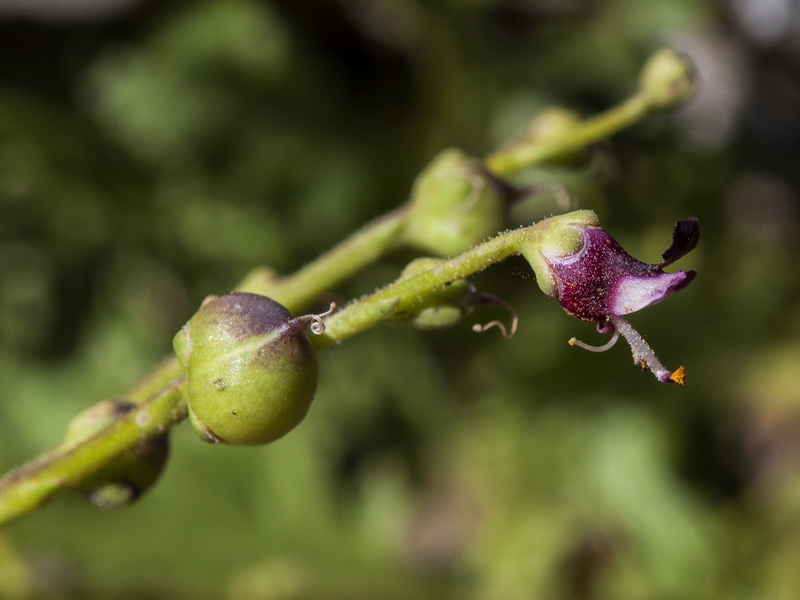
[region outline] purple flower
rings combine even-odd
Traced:
[[[632,347],[634,363],[651,371],[659,381],[684,384],[686,372],[682,366],[672,372],[663,366],[647,343],[623,316],[660,302],[668,296],[686,287],[697,276],[695,271],[664,272],[663,268],[673,263],[693,249],[699,240],[699,228],[696,217],[675,223],[672,245],[663,254],[663,262],[656,264],[646,264],[632,257],[609,235],[596,224],[596,217],[592,219],[575,220],[567,224],[568,232],[560,225],[553,232],[565,240],[540,247],[539,259],[546,263],[546,276],[550,278],[540,285],[548,293],[556,297],[567,312],[581,319],[596,322],[598,331],[614,335],[607,344],[597,347],[588,345],[573,338],[569,343],[593,351],[600,352],[611,348],[621,334]],[[540,277],[544,265],[540,264],[536,274]]]

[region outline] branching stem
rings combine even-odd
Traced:
[[[58,446],[0,479],[0,526],[35,509],[59,491],[78,488],[81,482],[149,439],[163,434],[188,416],[183,378],[176,358],[167,358],[122,398],[138,406],[92,437],[69,447]],[[312,339],[317,348],[328,347],[390,318],[398,312],[411,310],[447,283],[469,276],[517,252],[539,234],[539,224],[501,234],[431,269],[410,277],[402,278],[373,294],[357,300],[324,319],[325,333]],[[302,310],[323,292],[337,285],[390,251],[403,244],[407,207],[403,207],[365,227],[291,276],[279,277],[263,269],[252,271],[236,289],[270,296],[294,313]],[[566,135],[539,140],[522,141],[495,152],[485,160],[488,169],[500,177],[508,177],[521,170],[587,147],[631,125],[651,109],[649,95],[641,91],[618,106],[598,116],[576,124]]]

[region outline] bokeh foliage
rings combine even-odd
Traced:
[[[665,41],[706,56],[738,57],[740,67],[726,91],[740,102],[727,127],[712,128],[721,107],[700,98],[679,115],[652,118],[593,152],[585,161],[524,173],[519,180],[563,182],[633,254],[654,263],[667,245],[673,221],[696,214],[704,231],[700,247],[680,265],[701,272],[688,290],[632,319],[668,365],[687,365],[688,386],[661,386],[632,367],[622,346],[598,356],[566,346],[569,336],[592,339],[591,326],[571,319],[538,291],[526,264],[514,260],[475,278],[480,288],[510,300],[520,313],[520,330],[510,342],[463,326],[431,334],[387,324],[323,354],[320,392],[304,425],[276,444],[258,449],[212,447],[199,443],[187,425],[174,431],[172,458],[162,481],[140,503],[121,512],[100,512],[77,498],[61,498],[0,534],[0,598],[21,599],[172,598],[251,600],[294,598],[796,598],[800,592],[800,449],[798,213],[795,122],[780,123],[800,87],[789,74],[800,62],[787,48],[749,41],[727,4],[705,0],[624,0],[557,2],[379,0],[375,2],[210,0],[141,6],[110,24],[53,28],[48,57],[11,54],[0,87],[0,462],[4,472],[58,441],[71,415],[135,382],[169,347],[171,337],[206,294],[226,291],[255,264],[291,272],[366,221],[404,202],[414,176],[441,147],[459,146],[479,157],[516,132],[540,109],[554,103],[589,115],[627,95],[646,56]],[[332,293],[340,301],[372,290],[395,276],[413,254],[399,251]],[[719,62],[698,60],[704,94],[719,91]],[[0,22],[8,48],[33,24]],[[516,216],[528,222],[556,209],[546,199]]]

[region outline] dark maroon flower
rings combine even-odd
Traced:
[[[669,295],[686,287],[697,274],[693,271],[664,272],[663,268],[689,252],[697,243],[699,233],[696,218],[676,223],[672,246],[664,254],[665,261],[654,265],[641,262],[631,256],[609,235],[599,227],[587,227],[583,229],[584,244],[580,251],[570,256],[549,258],[549,262],[558,288],[557,298],[566,311],[579,318],[592,321],[604,321],[610,316],[619,316],[635,312],[661,301]]]
[[[573,338],[570,343],[592,351],[604,351],[612,347],[621,334],[627,340],[633,351],[634,362],[643,368],[651,370],[659,381],[684,383],[685,373],[683,366],[671,372],[663,366],[647,343],[623,316],[660,302],[668,296],[686,287],[697,276],[695,271],[664,272],[663,268],[673,263],[693,249],[699,241],[699,228],[696,217],[675,223],[672,245],[662,254],[663,262],[656,264],[646,264],[632,257],[608,234],[598,226],[594,214],[587,211],[580,211],[579,217],[553,228],[551,236],[558,236],[554,242],[546,242],[540,246],[537,258],[541,262],[534,266],[543,290],[556,297],[567,312],[581,319],[597,322],[600,333],[614,333],[608,344],[597,347],[588,345]]]

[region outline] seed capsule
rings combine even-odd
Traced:
[[[154,485],[164,468],[169,454],[169,439],[165,434],[148,440],[96,473],[79,485],[78,490],[84,494],[90,502],[101,508],[119,508],[127,505],[138,499],[142,494]],[[135,405],[124,400],[115,399],[101,402],[80,413],[70,422],[61,447],[68,448],[76,445],[98,433],[118,418],[134,409]]]
[[[317,353],[306,338],[305,327],[310,321],[320,321],[316,314],[294,318],[286,308],[269,298],[251,293],[236,292],[218,297],[210,297],[175,337],[173,344],[179,360],[187,375],[189,416],[196,431],[205,442],[241,445],[266,444],[279,438],[299,424],[306,415],[316,390],[318,372]]]

